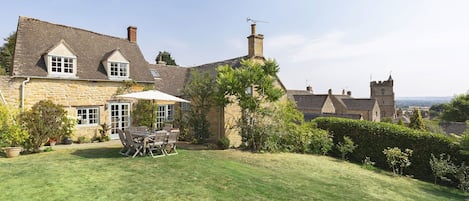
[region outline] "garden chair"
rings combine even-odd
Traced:
[[[167,139],[166,145],[165,147],[167,155],[174,155],[178,154],[177,150],[176,149],[176,144],[178,137],[178,136],[180,132],[179,130],[171,130],[168,136],[168,141]],[[166,149],[167,148],[169,148],[169,151]]]
[[[163,131],[158,131],[150,137],[149,146],[149,151],[150,155],[154,158],[165,156],[167,155],[165,148],[165,146],[167,139],[167,132]],[[153,152],[154,150],[155,152],[155,153]]]
[[[127,156],[130,156],[128,155],[131,149],[130,148],[128,144],[123,130],[119,129],[117,129],[117,131],[119,135],[119,137],[123,146],[123,147],[119,152],[119,154]]]
[[[130,154],[133,150],[134,154],[132,156],[133,159],[137,154],[143,155],[143,153],[142,151],[144,147],[144,143],[143,140],[140,140],[136,138],[134,138],[129,130],[125,130],[124,132],[125,134],[127,145],[128,143],[129,151],[128,151]]]

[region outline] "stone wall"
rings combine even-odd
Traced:
[[[115,93],[120,87],[124,86],[123,82],[91,81],[64,80],[60,79],[41,79],[33,78],[25,85],[24,96],[24,106],[25,110],[29,109],[36,103],[42,100],[49,100],[55,103],[63,106],[70,116],[76,116],[76,107],[99,107],[99,124],[107,123],[109,126],[109,111],[106,106],[107,103],[112,102],[122,102],[114,98]],[[18,78],[0,77],[0,90],[4,96],[8,105],[21,106],[21,85],[25,78]],[[83,125],[77,125],[74,137],[75,138],[82,136],[92,137],[96,135],[100,126],[96,125],[89,126]],[[129,102],[128,100],[124,102]]]

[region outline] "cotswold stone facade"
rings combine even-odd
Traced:
[[[182,90],[190,80],[192,71],[208,72],[211,76],[216,77],[216,68],[221,65],[228,65],[234,68],[239,67],[242,59],[252,59],[258,62],[264,62],[263,47],[264,36],[255,32],[255,24],[251,25],[251,34],[248,38],[248,55],[226,60],[193,67],[170,66],[160,61],[155,64],[149,64],[144,58],[137,44],[137,28],[132,26],[127,29],[127,38],[120,38],[101,34],[77,28],[50,23],[27,17],[19,17],[15,50],[13,64],[10,76],[0,78],[0,91],[4,97],[7,104],[27,110],[40,100],[50,100],[55,103],[62,105],[69,115],[77,118],[79,123],[76,128],[75,137],[84,136],[92,137],[96,135],[101,124],[111,125],[111,138],[118,138],[116,129],[124,129],[131,125],[132,100],[120,99],[115,98],[116,92],[124,87],[130,82],[143,86],[152,86],[156,89],[175,96],[182,96]],[[235,103],[223,108],[213,107],[207,117],[210,123],[211,141],[215,142],[224,135],[231,140],[231,146],[238,146],[242,143],[238,128],[235,126],[241,115],[240,109]],[[180,105],[159,105],[158,114],[165,118],[161,121],[170,121],[169,116],[175,114]],[[277,87],[285,89],[281,81],[277,78]]]

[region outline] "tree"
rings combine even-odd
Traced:
[[[175,61],[171,56],[171,53],[170,53],[166,51],[161,52],[161,50],[156,57],[157,64],[159,62],[157,61],[162,61],[166,62],[167,65],[172,65],[177,66],[176,62]]]
[[[271,60],[267,60],[263,64],[252,60],[242,60],[240,67],[235,69],[227,65],[217,67],[218,72],[216,81],[218,88],[218,92],[216,96],[217,103],[221,106],[225,106],[234,103],[238,104],[241,110],[242,114],[237,124],[241,131],[241,135],[244,145],[254,151],[259,151],[266,139],[267,132],[256,123],[261,121],[267,116],[265,112],[268,104],[279,100],[284,94],[283,90],[275,86],[276,74],[279,68],[275,61]]]
[[[214,96],[216,89],[215,81],[208,72],[201,73],[197,71],[193,71],[191,74],[192,78],[183,90],[183,94],[191,100],[191,108],[188,116],[187,117],[191,132],[193,133],[194,139],[196,143],[204,143],[210,136],[209,126],[210,126],[207,116],[210,109],[214,103]]]
[[[435,104],[430,107],[429,112],[430,118],[435,118],[440,116],[444,110],[447,105],[448,104],[442,103],[440,104]]]
[[[465,94],[459,95],[454,98],[445,106],[441,115],[441,119],[447,121],[465,122],[465,121],[469,120],[469,93]]]
[[[350,137],[346,136],[343,137],[344,142],[340,142],[337,144],[337,148],[341,154],[342,160],[345,160],[346,154],[351,153],[355,150],[354,149],[358,147],[358,145],[354,145],[354,143],[351,139]]]
[[[449,181],[451,180],[445,176],[456,173],[457,169],[457,168],[450,159],[450,155],[447,155],[446,159],[445,160],[445,155],[444,153],[440,154],[440,158],[436,158],[431,152],[430,164],[432,171],[434,175],[434,183],[436,184],[438,178],[441,180]]]
[[[414,109],[414,110],[411,117],[410,118],[409,128],[411,128],[424,131],[425,129],[424,122],[423,124],[423,119],[419,110],[418,109]]]
[[[16,32],[12,32],[9,37],[5,38],[4,41],[6,41],[0,49],[0,75],[8,75],[12,64],[14,51],[16,40]]]

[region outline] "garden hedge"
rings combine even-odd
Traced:
[[[389,147],[398,147],[402,150],[408,148],[413,150],[413,155],[409,158],[412,164],[403,171],[407,175],[412,175],[416,178],[429,181],[432,181],[433,176],[429,162],[431,153],[437,156],[441,153],[451,154],[452,161],[459,165],[463,161],[467,161],[467,156],[460,154],[458,145],[453,142],[446,135],[420,131],[401,126],[388,123],[366,121],[329,117],[321,117],[313,120],[319,128],[329,131],[333,136],[334,143],[336,144],[340,141],[343,141],[343,136],[349,136],[358,147],[348,157],[351,161],[361,163],[367,155],[372,161],[376,162],[375,166],[384,169],[389,169],[383,150]]]

